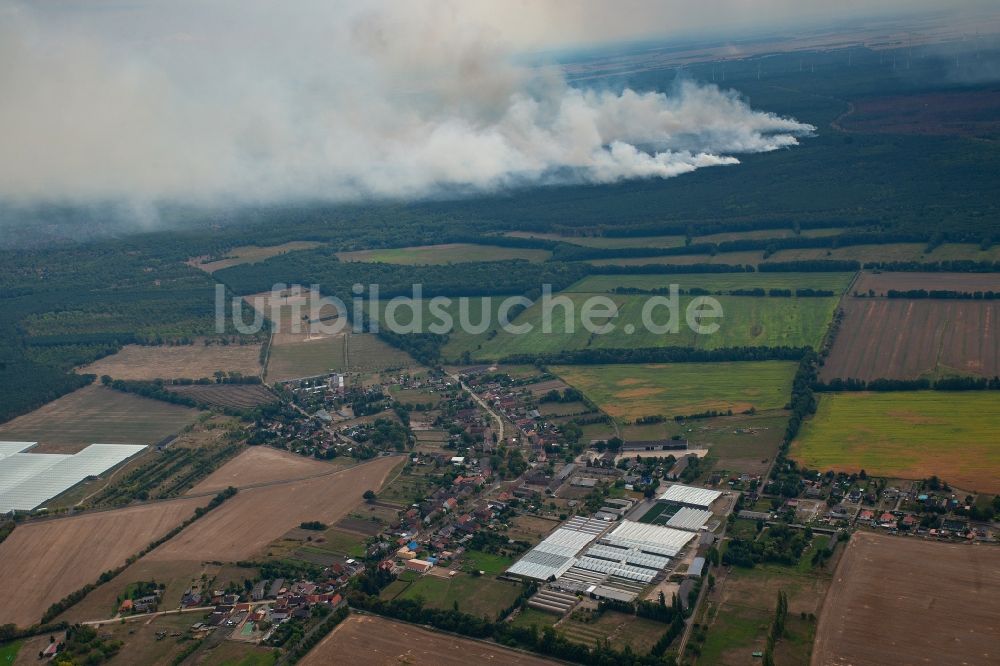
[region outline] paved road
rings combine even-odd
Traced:
[[[498,439],[498,443],[504,441],[504,425],[502,417],[498,414],[483,400],[473,391],[462,382],[457,374],[448,375],[457,382],[461,388],[469,394],[484,410],[488,412],[497,423]]]

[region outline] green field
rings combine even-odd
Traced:
[[[15,641],[4,645],[0,646],[0,666],[7,666],[14,663],[20,650],[23,641]]]
[[[566,289],[566,292],[596,293],[611,292],[617,288],[643,289],[647,290],[664,289],[675,283],[681,291],[697,288],[715,292],[725,292],[741,289],[812,289],[833,291],[838,294],[843,293],[856,274],[848,272],[785,273],[777,272],[754,272],[750,273],[718,273],[663,275],[599,275],[587,277]]]
[[[464,555],[464,559],[469,568],[475,569],[483,572],[488,575],[498,575],[502,573],[514,563],[514,558],[507,557],[500,555],[496,555],[474,550],[468,550]]]
[[[799,436],[792,446],[792,456],[802,464],[812,469],[856,472],[863,469],[869,474],[898,478],[919,479],[935,475],[960,489],[994,493],[1000,492],[1000,479],[995,472],[1000,466],[1000,418],[1000,394],[992,391],[964,392],[921,391],[905,392],[825,394],[820,397],[817,413],[803,425]]]
[[[265,380],[270,382],[294,379],[345,370],[344,337],[338,336],[307,341],[291,342],[283,344],[273,344],[269,351]]]
[[[601,295],[612,300],[617,308],[617,317],[610,320],[593,317],[591,321],[597,326],[610,322],[614,329],[605,334],[593,334],[583,326],[581,312],[583,305],[593,294],[574,293],[565,295],[573,304],[573,311],[567,316],[567,309],[555,303],[551,309],[551,326],[549,334],[543,328],[543,305],[540,299],[515,319],[514,325],[531,324],[531,331],[521,334],[501,331],[472,354],[474,358],[494,360],[514,354],[556,352],[589,348],[640,348],[676,346],[710,349],[749,346],[819,346],[837,304],[838,298],[767,298],[724,296],[712,296],[722,305],[722,319],[704,320],[706,324],[717,323],[719,327],[714,334],[698,334],[686,325],[686,309],[694,297],[683,296],[678,299],[678,331],[658,334],[643,326],[642,311],[649,297],[634,295]],[[654,325],[665,325],[669,317],[666,307],[657,307],[651,312]],[[570,317],[571,333],[566,333],[566,319]]]
[[[897,243],[890,244],[850,245],[837,248],[799,248],[779,250],[765,260],[761,250],[730,252],[721,252],[713,255],[705,254],[618,258],[594,260],[590,262],[596,265],[619,265],[634,266],[651,264],[684,265],[705,263],[757,265],[763,263],[820,259],[839,260],[853,260],[861,262],[902,261],[932,262],[953,260],[1000,261],[1000,246],[994,245],[987,250],[981,250],[979,245],[966,243],[946,243],[927,253],[925,243]]]
[[[442,357],[447,360],[459,360],[465,351],[474,355],[488,339],[494,336],[499,328],[498,311],[504,297],[455,297],[446,302],[442,300],[432,307],[431,299],[413,300],[414,308],[419,308],[418,317],[419,330],[426,332],[438,332],[433,326],[449,324],[442,314],[446,314],[451,323],[446,330],[450,330],[447,341],[442,349]],[[414,323],[414,311],[408,305],[394,309],[393,321],[400,326],[407,327]],[[391,300],[379,300],[378,305],[378,320],[380,326],[386,326],[386,311]],[[514,320],[518,310],[508,310],[507,317]],[[368,312],[371,312],[372,303],[367,303]]]
[[[460,611],[479,617],[486,616],[493,619],[504,609],[510,606],[520,594],[523,588],[520,584],[501,581],[489,576],[473,576],[461,573],[449,578],[442,578],[431,575],[421,576],[403,588],[394,586],[402,581],[397,580],[382,593],[383,598],[423,599],[425,606],[442,609],[452,609],[457,602]]]
[[[428,265],[458,263],[506,261],[519,259],[534,262],[546,261],[551,255],[550,251],[541,249],[521,248],[462,243],[449,244],[396,248],[365,250],[337,253],[338,258],[342,261],[351,262],[370,262],[415,265]]]
[[[668,416],[694,414],[710,410],[739,412],[754,407],[759,411],[780,408],[788,401],[796,366],[795,362],[765,361],[760,362],[685,363],[677,364],[630,364],[559,366],[551,368],[562,379],[582,392],[608,414],[617,418],[632,420],[642,416],[657,415]]]
[[[616,237],[612,236],[569,236],[550,233],[518,232],[511,232],[504,234],[511,237],[534,238],[561,241],[567,243],[586,247],[616,249],[621,248],[669,248],[684,246],[686,239],[683,235],[639,236]],[[764,229],[759,230],[736,232],[728,232],[692,237],[692,243],[720,243],[730,241],[754,239],[787,238],[795,235],[792,229]],[[819,237],[836,235],[842,232],[842,228],[804,229],[799,235],[803,237]]]

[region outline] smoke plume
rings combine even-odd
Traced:
[[[0,2],[0,198],[11,202],[128,200],[132,201],[249,202],[299,199],[350,200],[373,197],[420,197],[446,190],[488,191],[527,184],[576,182],[607,183],[636,178],[669,178],[705,167],[738,164],[738,156],[793,146],[814,127],[751,108],[733,92],[684,80],[663,93],[570,87],[557,67],[521,64],[516,43],[464,3],[414,2],[385,4],[323,3],[233,3],[59,6],[61,11]]]

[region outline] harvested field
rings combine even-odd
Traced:
[[[201,403],[215,407],[227,407],[239,409],[247,409],[277,401],[277,396],[265,386],[257,384],[240,385],[236,384],[211,384],[203,385],[169,386],[168,390],[191,398]]]
[[[371,262],[416,265],[429,265],[474,262],[492,262],[516,260],[524,260],[532,262],[543,262],[552,255],[548,250],[462,243],[398,248],[366,250],[336,253],[341,261],[352,262]]]
[[[199,494],[220,491],[229,486],[240,488],[264,483],[286,481],[305,478],[334,471],[339,467],[330,463],[308,458],[284,451],[265,446],[252,446],[225,464],[190,490],[187,494]]]
[[[358,504],[363,493],[369,489],[379,491],[391,471],[399,462],[399,457],[381,457],[360,465],[309,480],[288,482],[243,490],[236,496],[148,555],[150,561],[186,560],[205,561],[234,561],[251,559],[270,543],[304,521],[318,520],[327,524],[335,524]]]
[[[374,666],[383,665],[387,666],[403,663],[413,666],[465,666],[471,663],[494,663],[517,666],[542,666],[556,663],[540,657],[483,642],[440,633],[376,616],[353,614],[341,623],[309,653],[299,662],[304,666],[318,666],[334,663],[354,663]]]
[[[880,134],[906,134],[932,136],[953,136],[1000,139],[1000,90],[958,90],[907,95],[896,95],[863,98],[853,101],[849,111],[838,119],[837,124],[840,129],[850,132]]]
[[[66,518],[41,521],[19,526],[0,546],[0,595],[10,601],[0,606],[0,624],[9,623],[26,626],[36,622],[50,605],[86,584],[95,582],[101,573],[121,565],[131,556],[194,514],[196,508],[207,503],[206,498],[188,498]]]
[[[203,263],[200,258],[191,259],[188,263],[193,266],[209,273],[238,265],[257,263],[288,252],[312,249],[320,247],[322,243],[310,241],[294,241],[274,246],[241,246],[228,251],[224,258]]]
[[[253,377],[260,372],[259,354],[261,346],[257,344],[239,345],[207,345],[196,343],[191,345],[155,346],[127,345],[120,351],[78,369],[80,373],[94,374],[98,376],[108,375],[116,379],[133,380],[174,379],[183,378],[196,379],[212,377],[215,371],[236,372]]]
[[[847,297],[843,302],[844,318],[830,354],[820,372],[822,379],[849,378],[869,380],[879,378],[909,379],[927,376],[970,374],[991,377],[1000,373],[1000,338],[995,327],[1000,320],[1000,301],[904,299],[872,299]]]
[[[153,444],[195,422],[201,412],[190,408],[121,392],[98,385],[91,385],[73,392],[0,426],[0,440],[27,441],[56,444],[81,444],[98,443],[121,444]]]
[[[762,362],[744,362],[554,366],[551,370],[579,390],[606,413],[617,418],[632,420],[645,416],[660,415],[669,417],[699,413],[711,410],[740,412],[753,407],[759,410],[780,408],[787,402],[796,366],[795,362],[766,361]]]
[[[816,414],[804,422],[798,438],[792,443],[791,456],[810,469],[858,472],[863,468],[869,475],[916,480],[936,475],[956,487],[991,493],[1000,493],[1000,449],[995,445],[1000,439],[1000,396],[994,391],[957,392],[921,391],[821,394]]]
[[[357,334],[349,333],[345,340],[347,351],[347,370],[354,372],[378,372],[392,368],[412,367],[418,365],[416,361],[405,352],[388,344],[374,334],[368,333]]]
[[[319,338],[307,341],[275,344],[270,349],[265,378],[269,382],[279,382],[347,370],[344,358],[344,336]]]
[[[650,290],[665,289],[676,283],[679,290],[703,289],[712,292],[725,293],[742,289],[810,289],[831,291],[839,295],[847,288],[855,274],[850,272],[816,272],[810,273],[754,272],[750,273],[723,273],[656,275],[597,275],[587,277],[564,290],[568,292],[597,293],[612,292],[616,289],[631,289]]]
[[[875,273],[868,271],[862,271],[851,289],[851,293],[865,294],[872,290],[876,296],[883,296],[890,290],[904,291],[921,289],[928,290],[947,290],[959,292],[993,291],[1000,292],[1000,275],[993,273],[955,273],[933,272],[885,272]]]
[[[862,532],[853,536],[835,573],[835,578],[823,605],[811,662],[815,666],[842,664],[854,666],[919,663],[984,665],[997,663],[1000,652],[1000,598],[996,593],[1000,586],[1000,550],[991,547],[950,544]]]

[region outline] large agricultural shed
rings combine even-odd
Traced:
[[[692,531],[698,531],[705,525],[713,515],[711,511],[686,507],[681,507],[666,523],[666,527]]]
[[[706,509],[712,505],[723,493],[720,491],[678,484],[674,484],[667,489],[664,493],[659,496],[658,500],[675,503],[683,506]]]
[[[516,563],[507,570],[509,574],[545,581],[563,574],[575,564],[577,555],[608,528],[608,523],[602,520],[579,517],[573,517],[529,551]]]
[[[671,560],[696,536],[693,532],[625,520],[609,531],[607,521],[574,517],[526,554],[507,570],[509,574],[551,583],[551,589],[576,594],[584,593],[595,597],[630,601],[667,569]],[[534,607],[551,610],[552,602],[544,600]]]
[[[0,442],[0,513],[6,513],[16,510],[29,511],[38,507],[47,500],[61,494],[91,476],[97,476],[130,458],[146,448],[142,445],[93,444],[73,455],[27,453],[36,442]]]

